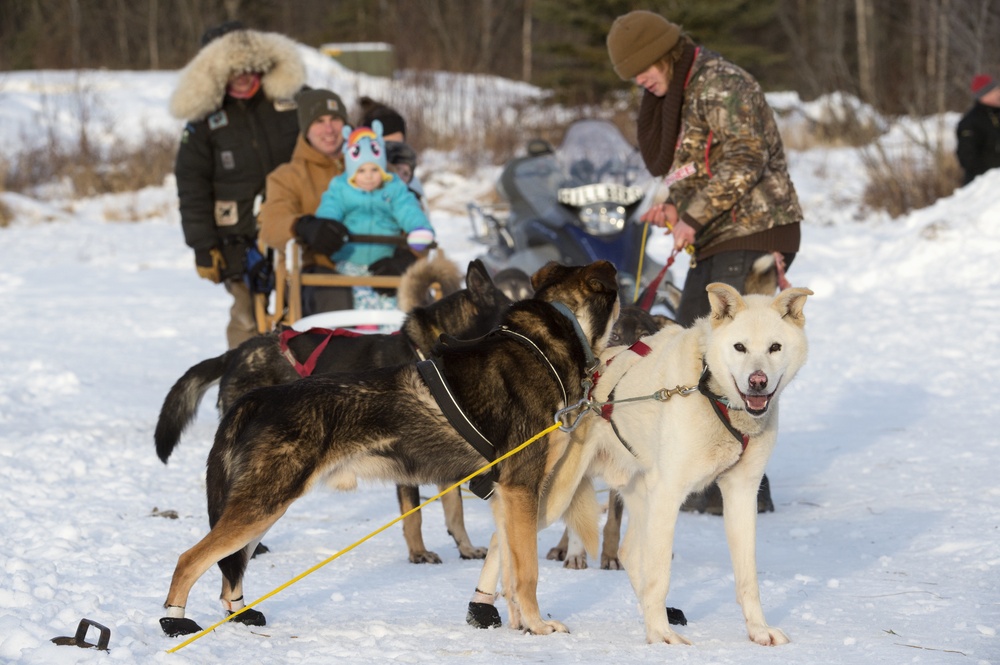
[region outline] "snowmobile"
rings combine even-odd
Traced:
[[[470,203],[468,207],[474,238],[489,246],[482,259],[494,275],[512,268],[530,275],[549,261],[578,266],[603,258],[617,267],[623,302],[632,303],[636,298],[636,277],[642,257],[639,288],[644,290],[660,273],[664,265],[642,254],[646,225],[638,221],[641,212],[648,208],[658,184],[644,167],[639,153],[612,123],[602,120],[584,119],[570,125],[558,150],[540,139],[529,142],[526,155],[512,159],[503,168],[496,187],[506,204],[492,207]],[[653,303],[664,305],[672,315],[680,294],[667,273],[658,285]]]

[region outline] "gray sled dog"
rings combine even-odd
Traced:
[[[321,334],[306,334],[293,338],[283,354],[279,333],[271,333],[253,338],[220,356],[205,360],[191,367],[171,388],[163,403],[154,436],[158,456],[165,464],[178,444],[184,429],[193,422],[201,399],[212,384],[219,383],[218,408],[221,417],[241,397],[253,389],[292,382],[301,378],[288,356],[304,361],[312,355],[320,343],[326,344],[315,358],[314,374],[361,371],[411,362],[427,357],[442,333],[462,338],[483,336],[496,325],[509,300],[492,282],[484,265],[478,261],[470,263],[466,276],[466,289],[460,289],[461,279],[457,267],[439,251],[432,261],[421,259],[404,274],[399,292],[400,305],[409,311],[399,334],[377,334],[354,336],[325,336]],[[472,544],[465,527],[462,500],[459,493],[453,492],[442,497],[446,526],[464,559],[482,559],[487,549]],[[441,563],[440,555],[427,549],[422,538],[421,512],[417,511],[403,520],[403,531],[412,563]],[[417,486],[399,485],[396,490],[402,514],[420,504]],[[432,283],[438,283],[447,295],[435,302],[420,307]],[[341,489],[352,488],[351,478],[341,478]]]
[[[535,297],[510,304],[495,331],[475,341],[449,340],[437,349],[437,359],[355,374],[317,375],[287,384],[254,390],[236,402],[223,417],[209,456],[206,481],[211,532],[178,559],[165,605],[168,613],[160,622],[166,635],[196,633],[201,628],[184,614],[191,586],[216,562],[223,573],[221,601],[229,612],[243,609],[243,576],[252,551],[264,534],[313,483],[329,474],[409,484],[455,483],[484,466],[484,457],[450,423],[443,408],[455,407],[477,428],[499,457],[550,426],[557,411],[584,398],[584,385],[619,313],[616,271],[610,262],[602,261],[578,268],[550,263],[532,276]],[[500,464],[490,498],[512,615],[511,625],[539,635],[567,629],[558,621],[542,620],[536,597],[538,569],[537,534],[538,502],[547,476],[564,452],[570,436],[557,430]],[[243,623],[264,626],[264,616],[251,607],[234,619]],[[439,404],[431,394],[434,385],[453,395],[454,404]],[[584,516],[597,511],[595,506],[581,511]]]
[[[591,397],[598,403],[611,402],[612,409],[602,409],[604,416],[586,415],[546,487],[539,511],[539,526],[550,524],[573,502],[592,489],[589,478],[598,476],[621,493],[629,518],[620,556],[640,603],[649,643],[689,644],[669,626],[665,604],[670,578],[674,530],[681,505],[688,495],[717,480],[726,504],[723,518],[735,574],[736,592],[751,640],[761,645],[778,645],[790,641],[780,629],[767,625],[760,601],[755,555],[757,490],[777,438],[778,398],[807,359],[803,306],[811,290],[791,287],[773,298],[759,295],[743,296],[725,284],[708,285],[711,313],[687,329],[669,326],[628,349],[607,348]],[[499,580],[500,564],[491,551],[487,556],[474,599],[484,602]],[[590,519],[575,519],[588,527],[578,531],[591,555],[597,550],[596,514]]]

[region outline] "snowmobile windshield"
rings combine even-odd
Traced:
[[[566,175],[561,165],[553,153],[519,158],[508,164],[501,176],[499,186],[510,205],[512,215],[516,218],[539,218],[549,214],[561,215],[557,208],[555,193],[566,182]]]
[[[561,187],[574,187],[597,183],[607,183],[623,185],[645,185],[652,177],[644,166],[639,151],[627,141],[615,125],[605,120],[581,120],[574,123],[568,128],[558,152],[558,159],[568,177]]]

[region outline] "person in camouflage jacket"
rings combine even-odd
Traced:
[[[747,72],[713,52],[695,44],[677,25],[652,12],[637,10],[616,18],[606,40],[609,54],[617,75],[644,88],[637,124],[639,148],[647,168],[669,186],[669,198],[643,214],[642,221],[669,228],[673,234],[675,252],[693,245],[692,267],[687,273],[677,314],[677,322],[687,327],[711,311],[705,286],[713,282],[724,282],[746,294],[755,263],[764,256],[774,256],[777,279],[768,287],[772,293],[799,249],[802,214],[773,114],[757,81]],[[687,498],[682,509],[722,514],[722,497],[715,484]],[[765,474],[758,492],[758,512],[774,511],[769,482]]]
[[[206,32],[199,52],[179,75],[177,86],[170,100],[170,110],[173,116],[186,121],[177,155],[175,169],[182,228],[186,244],[194,250],[196,269],[201,277],[223,284],[234,300],[226,333],[230,349],[257,333],[251,292],[243,280],[245,252],[257,239],[256,201],[264,194],[266,176],[273,169],[290,159],[299,132],[294,95],[305,85],[305,67],[294,41],[281,35],[248,30],[235,21]]]
[[[688,272],[678,313],[678,322],[686,326],[710,311],[705,286],[712,281],[726,282],[743,293],[755,260],[775,252],[777,261],[787,268],[799,249],[802,212],[788,172],[783,146],[772,112],[757,81],[750,74],[711,51],[695,44],[678,26],[650,11],[634,11],[616,19],[606,40],[615,71],[624,79],[634,79],[644,90],[637,125],[640,151],[650,172],[669,185],[669,198],[645,213],[641,220],[673,229],[675,249],[694,246],[693,268]]]

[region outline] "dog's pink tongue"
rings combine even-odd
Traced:
[[[769,396],[747,396],[745,401],[748,407],[749,408],[755,411],[760,411],[766,409],[769,401]]]

